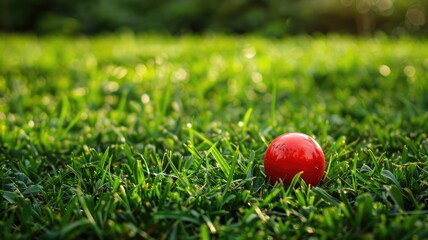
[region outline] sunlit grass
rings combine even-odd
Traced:
[[[37,237],[61,239],[84,238],[173,238],[207,239],[211,237],[238,239],[375,238],[407,239],[428,238],[428,183],[428,111],[428,42],[412,39],[358,39],[340,36],[287,38],[279,40],[268,40],[252,36],[230,37],[225,36],[177,37],[155,35],[141,36],[126,33],[118,35],[68,38],[1,35],[0,48],[0,135],[1,234],[5,239]],[[282,133],[293,131],[303,132],[314,136],[324,150],[328,166],[320,186],[311,188],[301,182],[293,188],[270,184],[266,179],[263,167],[263,156],[269,142]]]

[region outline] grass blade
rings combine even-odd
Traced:
[[[392,199],[397,206],[401,209],[404,209],[404,205],[403,194],[401,190],[395,185],[391,185],[389,186],[385,186],[385,187],[387,190],[388,194]]]
[[[216,144],[213,144],[209,150],[208,149],[207,155],[211,154],[219,166],[222,171],[225,175],[227,178],[229,175],[231,170],[229,165],[227,162],[218,150],[216,146]]]
[[[252,108],[249,108],[244,115],[243,120],[243,124],[241,129],[241,133],[242,137],[246,137],[245,136],[247,129],[249,120],[251,116],[251,114],[253,110]]]
[[[229,187],[233,179],[233,177],[238,160],[241,156],[238,151],[238,148],[235,152],[234,156],[232,160],[232,165],[230,166],[229,175],[227,175],[227,180],[223,194],[224,195],[229,189]]]
[[[402,192],[402,188],[400,184],[397,180],[393,174],[393,173],[388,170],[383,170],[381,171],[381,175],[382,175],[387,178],[394,183],[397,188],[398,186],[398,190],[399,188],[400,192]]]
[[[373,171],[376,171],[374,172],[380,173],[380,168],[379,163],[380,159],[379,161],[380,157],[378,160],[371,149],[368,149],[368,151],[370,158],[372,161],[375,167],[374,166]]]
[[[328,203],[333,205],[337,207],[339,207],[340,204],[341,203],[329,194],[323,189],[318,187],[314,187],[312,190],[316,195],[324,200]]]

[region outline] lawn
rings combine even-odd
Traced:
[[[0,47],[0,235],[5,239],[211,239],[427,239],[428,233],[428,41],[410,38],[392,39],[380,35],[375,38],[357,38],[337,35],[312,37],[300,36],[281,39],[265,39],[254,36],[189,36],[137,35],[126,33],[88,37],[1,35]],[[269,143],[284,132],[303,132],[315,138],[324,150],[327,166],[321,183],[317,186],[308,186],[302,181],[291,187],[269,183],[264,172],[263,157]]]

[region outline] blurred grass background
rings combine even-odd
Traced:
[[[95,1],[77,0],[73,1],[65,0],[0,0],[0,31],[13,32],[35,32],[40,34],[51,33],[74,34],[93,34],[126,29],[140,32],[145,31],[165,32],[174,34],[215,32],[230,33],[254,33],[272,37],[279,37],[291,34],[310,33],[324,33],[335,32],[362,35],[371,35],[378,32],[383,32],[393,36],[409,35],[424,36],[428,33],[427,17],[428,5],[428,0],[304,0],[300,1],[286,0],[267,0],[263,1],[241,0],[218,1],[212,0],[101,0]]]
[[[269,39],[256,36],[178,36],[127,33],[71,37],[66,36],[0,35],[0,127],[0,236],[4,239],[207,239],[211,237],[221,239],[427,239],[428,233],[428,110],[428,42],[414,38],[393,39],[386,37],[364,38],[336,35],[308,37],[300,36],[281,39]],[[298,130],[315,136],[325,152],[329,166],[320,187],[310,188],[305,185],[295,188],[269,184],[264,173],[263,158],[267,144],[279,134]]]

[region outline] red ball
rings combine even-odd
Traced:
[[[315,186],[319,183],[323,175],[325,167],[325,160],[323,152],[319,144],[312,138],[306,134],[298,133],[288,133],[280,136],[273,140],[267,150],[264,159],[264,166],[266,174],[272,184],[282,180],[284,184],[289,185],[296,174],[302,172],[301,177],[307,185]]]

